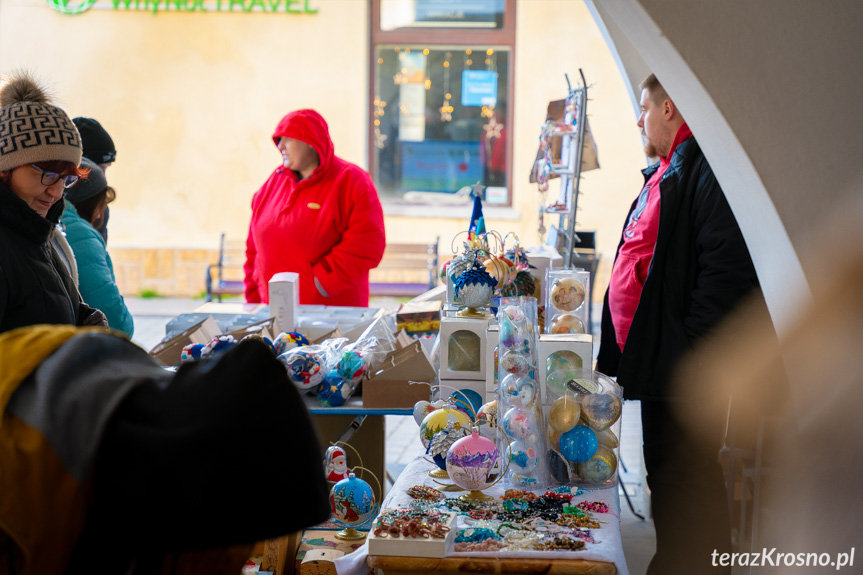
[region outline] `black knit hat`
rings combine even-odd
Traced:
[[[81,161],[81,168],[89,168],[90,172],[86,178],[82,178],[73,186],[66,189],[65,197],[74,204],[76,204],[91,198],[106,189],[108,186],[106,178],[102,170],[96,163],[85,157]]]
[[[81,117],[77,117],[72,120],[77,127],[81,137],[83,148],[83,156],[98,164],[105,164],[115,161],[116,155],[116,149],[112,138],[96,119]]]

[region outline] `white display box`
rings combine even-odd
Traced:
[[[593,354],[593,337],[588,334],[548,334],[542,333],[539,337],[537,368],[543,403],[546,399],[546,379],[548,374],[546,369],[548,358],[558,351],[572,351],[581,358],[583,367],[587,369],[592,368]]]
[[[299,285],[299,274],[294,272],[281,272],[273,275],[269,282],[270,313],[275,319],[275,327],[276,333],[295,331],[297,326],[299,303],[298,299]]]
[[[487,329],[492,317],[478,318],[471,318],[453,317],[445,315],[441,320],[440,333],[440,366],[439,375],[441,380],[447,379],[454,380],[465,379],[486,381],[486,373]]]
[[[439,558],[445,557],[454,540],[456,531],[455,526],[455,513],[450,513],[444,524],[449,528],[445,538],[420,538],[404,537],[400,535],[374,536],[374,529],[370,531],[367,539],[369,555]],[[378,518],[371,524],[376,527]]]
[[[495,361],[495,350],[499,344],[499,324],[490,325],[487,331],[486,372],[486,385],[485,390],[486,394],[490,394],[496,397],[498,389],[498,383],[496,376],[498,370]]]
[[[531,247],[526,250],[529,264],[533,267],[529,270],[532,275],[539,286],[539,291],[534,293],[538,300],[539,305],[545,305],[544,295],[546,292],[546,270],[563,267],[563,257],[554,249],[546,245],[541,246]]]

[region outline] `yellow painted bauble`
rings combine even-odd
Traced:
[[[465,413],[457,409],[449,407],[445,407],[435,410],[425,416],[420,425],[420,438],[424,447],[427,447],[435,433],[444,430],[448,422],[454,423],[455,427],[467,430],[470,430],[472,425],[469,416]]]
[[[556,431],[560,433],[566,432],[576,426],[579,419],[580,411],[579,405],[575,398],[569,395],[564,395],[554,401],[550,408],[548,413],[549,425]]]

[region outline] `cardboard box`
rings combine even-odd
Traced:
[[[295,331],[297,326],[299,305],[298,297],[299,287],[299,275],[294,272],[281,272],[273,275],[269,282],[270,313],[275,319],[275,325],[276,333]]]
[[[397,328],[401,329],[410,334],[430,334],[437,333],[440,327],[441,311],[442,301],[426,301],[424,302],[406,302],[401,305],[396,315],[396,320]]]
[[[275,318],[269,318],[269,319],[249,325],[239,329],[231,331],[225,333],[225,335],[231,335],[238,341],[249,335],[260,335],[269,339],[272,341],[278,332],[274,333],[274,328]]]
[[[197,343],[205,344],[222,333],[212,316],[209,316],[170,338],[164,340],[158,344],[149,352],[150,356],[168,366],[180,365],[182,349],[187,345]]]
[[[412,408],[417,401],[430,399],[430,384],[435,381],[436,373],[425,349],[419,341],[415,341],[409,345],[388,354],[381,366],[363,382],[362,388],[363,406],[367,408]]]

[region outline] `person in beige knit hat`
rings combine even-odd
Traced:
[[[88,172],[79,168],[82,156],[80,135],[68,115],[53,103],[47,91],[28,73],[18,72],[4,77],[0,89],[0,245],[4,246],[0,253],[0,332],[35,324],[107,325],[104,314],[90,307],[83,302],[73,279],[58,253],[49,246],[49,239],[64,209],[63,194]]]

